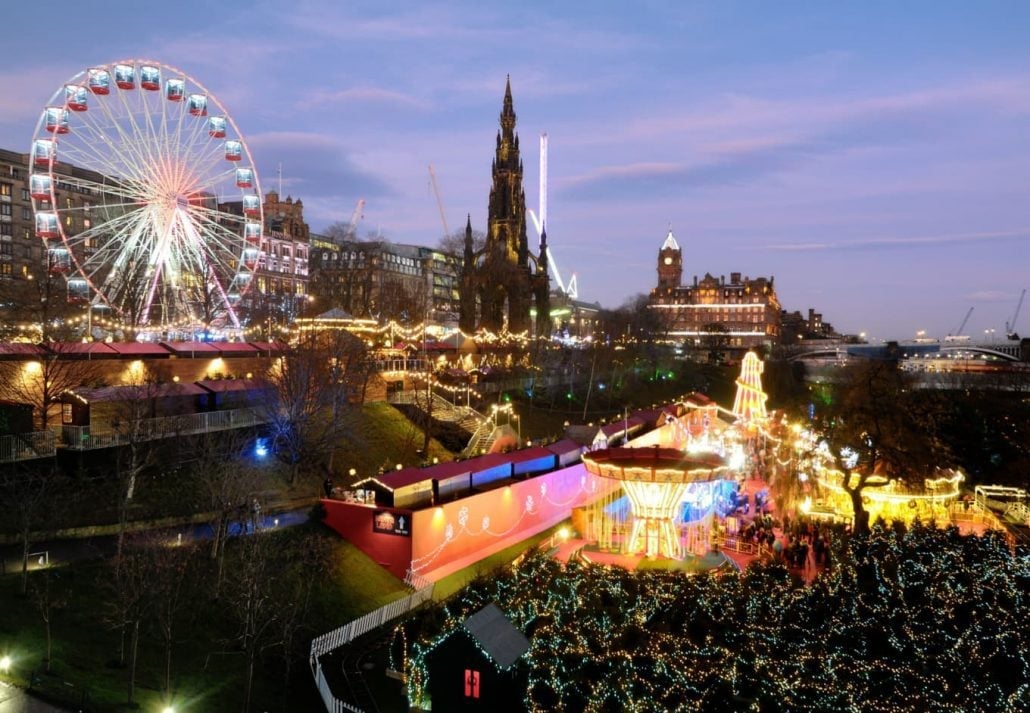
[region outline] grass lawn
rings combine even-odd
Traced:
[[[690,556],[682,560],[676,560],[665,558],[656,559],[642,558],[637,565],[637,570],[669,570],[682,571],[690,574],[715,570],[721,567],[732,567],[731,561],[723,554],[719,552],[710,552],[702,557]]]
[[[299,647],[292,660],[290,682],[286,684],[285,663],[281,650],[269,650],[254,673],[253,710],[318,710],[321,705],[307,666],[306,647],[313,638],[407,593],[403,583],[323,526],[311,524],[263,536],[281,538],[280,543],[316,547],[315,539],[323,539],[329,548],[330,564],[325,571],[309,573],[317,579],[311,604],[298,638]],[[91,710],[104,712],[130,710],[125,706],[127,671],[118,666],[119,630],[110,623],[107,565],[95,562],[50,570],[52,589],[65,604],[52,616],[54,641],[52,674],[36,677],[35,689],[59,703],[75,707],[88,700]],[[174,699],[177,711],[238,711],[244,677],[244,660],[235,643],[236,625],[227,617],[223,605],[207,596],[194,596],[179,626],[173,664]],[[42,669],[45,652],[44,625],[33,598],[21,597],[18,575],[0,576],[0,655],[7,652],[14,660],[9,680],[23,686]],[[151,627],[144,625],[140,638],[136,696],[139,711],[159,711],[166,704],[160,691],[163,672],[163,648]],[[209,590],[200,572],[202,592]]]
[[[564,526],[570,526],[570,521],[566,520],[540,533],[491,555],[476,563],[454,573],[436,582],[433,593],[433,600],[438,601],[445,600],[465,587],[470,582],[478,577],[487,575],[491,572],[512,562],[521,554],[529,549],[535,547],[548,538],[557,530]]]
[[[420,464],[435,457],[443,461],[453,460],[454,455],[434,439],[430,440],[428,453],[424,456],[418,452],[422,448],[423,432],[396,409],[387,403],[369,403],[347,415],[350,421],[347,435],[334,454],[334,468],[340,482],[350,483],[349,470],[354,468],[357,480],[378,474],[380,468],[391,470],[399,463],[407,466]]]

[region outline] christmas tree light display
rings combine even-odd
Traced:
[[[737,385],[737,390],[732,413],[740,419],[751,422],[768,418],[765,403],[768,395],[762,389],[761,375],[765,366],[754,352],[748,352],[742,362],[740,375],[736,381]]]

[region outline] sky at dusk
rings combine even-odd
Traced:
[[[451,232],[463,227],[468,212],[476,229],[485,229],[491,164],[506,75],[510,75],[524,164],[527,205],[538,205],[538,135],[549,134],[548,239],[562,273],[576,272],[580,297],[612,308],[655,285],[657,253],[670,226],[684,251],[684,274],[772,276],[785,309],[815,308],[840,330],[882,338],[911,338],[919,328],[939,337],[954,331],[972,306],[967,335],[1001,334],[1030,275],[1030,2],[797,3],[793,2],[491,2],[405,3],[180,1],[160,4],[95,1],[3,4],[4,60],[0,70],[0,147],[27,152],[38,115],[53,92],[78,71],[123,59],[148,58],[179,68],[208,88],[227,107],[251,147],[265,191],[278,188],[281,163],[283,192],[302,199],[313,231],[349,219],[359,197],[367,200],[359,235],[377,231],[393,242],[435,245],[444,231],[427,171],[433,164]],[[1030,335],[1030,304],[1016,326]]]

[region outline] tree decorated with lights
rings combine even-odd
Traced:
[[[853,507],[855,528],[859,533],[868,530],[869,518],[863,501],[866,488],[885,486],[891,478],[920,487],[929,465],[950,466],[950,447],[939,435],[946,408],[939,394],[913,388],[910,376],[900,370],[895,362],[870,360],[848,367],[840,384],[836,385],[828,402],[817,407],[816,417],[820,438],[819,454],[829,463],[831,474],[850,498]]]
[[[767,416],[765,403],[768,397],[763,390],[761,378],[764,366],[762,362],[755,353],[749,351],[742,360],[741,373],[737,381],[737,391],[732,411],[735,416],[749,422],[764,420]]]
[[[531,555],[515,568],[478,580],[443,605],[399,626],[394,639],[392,667],[406,672],[411,704],[427,704],[428,678],[426,657],[470,615],[494,601],[530,640],[530,650],[512,665],[525,684],[524,709],[539,710],[758,710],[1009,711],[1030,709],[1030,629],[1024,621],[1030,590],[1030,565],[1025,555],[1014,556],[998,532],[975,538],[917,523],[911,529],[874,527],[869,536],[835,541],[834,567],[809,587],[799,588],[782,565],[754,565],[741,575],[688,576],[668,571],[633,572],[574,562],[564,565],[542,554]]]

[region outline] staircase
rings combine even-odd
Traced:
[[[470,407],[457,405],[433,391],[431,411],[433,418],[438,421],[457,425],[464,430],[470,433],[475,433],[483,422],[487,421],[486,417]],[[388,396],[388,402],[394,405],[411,405],[425,412],[426,398],[425,390],[408,390],[395,392]]]

